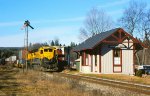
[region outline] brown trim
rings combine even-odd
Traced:
[[[90,56],[89,58],[90,55],[88,53],[88,61],[87,59],[88,62],[87,64],[89,67],[90,63],[89,65],[89,60]]]
[[[130,42],[126,41],[128,42],[121,42],[124,43],[135,43],[130,41],[128,41]]]
[[[122,42],[129,37],[125,36],[124,37],[123,36],[121,40]]]
[[[113,37],[118,41],[119,40],[118,37],[117,38],[114,34],[110,35]]]
[[[85,51],[83,51],[82,56],[82,66],[86,66],[86,55]]]
[[[121,73],[122,71],[122,49],[121,51]]]
[[[84,66],[86,66],[86,52],[84,52]]]
[[[83,67],[84,65],[84,52],[82,52],[81,55],[81,60],[82,62],[81,61]]]
[[[120,49],[113,49],[113,73],[122,73],[122,50]],[[120,50],[120,65],[115,65],[114,62],[114,50]],[[114,68],[117,67],[121,67],[121,71],[115,71]]]
[[[113,62],[113,74],[114,72],[114,50],[112,50],[112,54],[113,54],[112,58]]]
[[[119,67],[117,66],[121,67],[123,65],[119,64],[121,65],[114,65],[115,67]]]
[[[133,73],[135,73],[135,53],[136,55],[135,51],[135,47],[133,42]]]
[[[128,33],[126,32],[122,29],[120,30],[123,30],[124,33],[132,39],[134,43],[138,43],[142,46],[146,48],[147,48],[149,47],[145,45],[141,42],[132,36]]]
[[[82,61],[84,61],[82,62],[82,66],[89,66],[89,54],[87,53],[85,51],[83,52],[82,57],[83,57]],[[87,62],[86,62],[86,58],[87,58]],[[86,57],[86,55],[88,56]],[[88,62],[88,63],[87,63]],[[87,64],[86,63],[87,63]]]
[[[93,72],[93,56],[94,55],[90,54],[91,60],[91,72]]]
[[[101,49],[99,49],[99,73],[101,73]]]
[[[103,42],[104,43],[122,43],[122,40],[126,37],[127,39],[129,36],[134,43],[138,43],[142,46],[146,48],[147,48],[149,47],[145,45],[135,38],[128,33],[126,32],[121,28],[120,28],[115,32],[114,32],[110,35],[101,41],[96,44],[92,49],[94,48]],[[116,42],[115,40],[115,42],[113,41],[107,41],[106,39],[110,37],[117,32],[119,32],[119,30],[121,35],[122,31],[126,36],[118,39],[121,39]],[[119,35],[119,37],[120,37],[120,36]]]
[[[125,42],[123,42],[123,41],[125,38],[130,38],[133,41],[133,43],[137,43],[140,44],[142,47],[148,48],[148,46],[145,45],[137,39],[133,37],[133,36],[126,32],[122,28],[119,28],[118,30],[116,30],[116,32],[114,32],[111,34],[110,35],[99,42],[94,46],[92,48],[88,48],[87,49],[85,48],[85,49],[81,49],[81,50],[74,50],[74,51],[85,51],[85,50],[91,50],[98,46],[98,45],[100,45],[101,43],[122,43],[122,42],[125,43]],[[115,34],[116,32],[119,32],[119,38],[117,38],[118,40],[117,42],[116,41],[108,41],[105,39],[110,38],[112,36],[114,37],[113,34]],[[126,35],[124,36],[122,38],[121,33],[124,33]],[[129,42],[130,43],[130,41]],[[115,36],[116,37],[116,36]],[[116,38],[115,38],[116,39]]]
[[[119,66],[114,66],[113,71],[113,73],[122,73],[122,65],[121,67],[120,65],[121,71],[114,71],[114,68]]]
[[[117,31],[119,32],[119,41],[121,41],[121,34],[122,30]]]
[[[87,54],[88,58],[87,63],[88,61],[87,65],[89,66],[90,64],[89,60],[90,62],[90,54]]]

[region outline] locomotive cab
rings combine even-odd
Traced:
[[[56,48],[51,46],[42,46],[44,47],[40,47],[38,50],[34,51],[28,53],[28,59],[31,63],[33,66],[40,66],[42,70],[45,69],[43,70],[47,69],[52,70],[57,70],[58,68],[57,69],[58,64],[57,66],[58,62],[57,61],[57,55]]]
[[[55,53],[56,48],[52,47],[41,47],[39,50],[40,55],[40,59],[47,58],[48,60],[52,60],[50,59],[54,58],[56,51]]]
[[[54,46],[43,46],[35,50],[33,50],[30,52],[28,52],[28,60],[32,63],[30,64],[34,67],[35,65],[36,69],[38,65],[39,66],[38,68],[40,67],[41,70],[46,71],[57,71],[63,69],[64,61],[63,63],[64,59],[64,51],[62,51],[60,47]]]

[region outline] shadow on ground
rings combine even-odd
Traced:
[[[16,92],[19,92],[20,88],[19,90],[20,83],[19,85],[16,81],[15,75],[17,74],[18,70],[17,69],[15,70],[11,68],[5,66],[4,68],[4,66],[0,66],[0,96],[16,96]]]

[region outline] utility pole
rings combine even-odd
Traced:
[[[26,35],[27,33],[26,42],[26,70],[28,70],[28,25],[26,28]]]
[[[24,24],[26,33],[26,70],[28,70],[28,27],[32,28],[30,29],[34,29],[30,24],[30,23],[27,19]]]
[[[68,64],[69,70],[71,66],[70,65],[70,46],[68,46],[67,49],[67,58]]]

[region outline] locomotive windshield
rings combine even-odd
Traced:
[[[48,52],[48,49],[44,49],[44,52]]]
[[[44,49],[44,52],[52,52],[52,49]]]
[[[49,52],[52,52],[52,49],[49,49]]]

